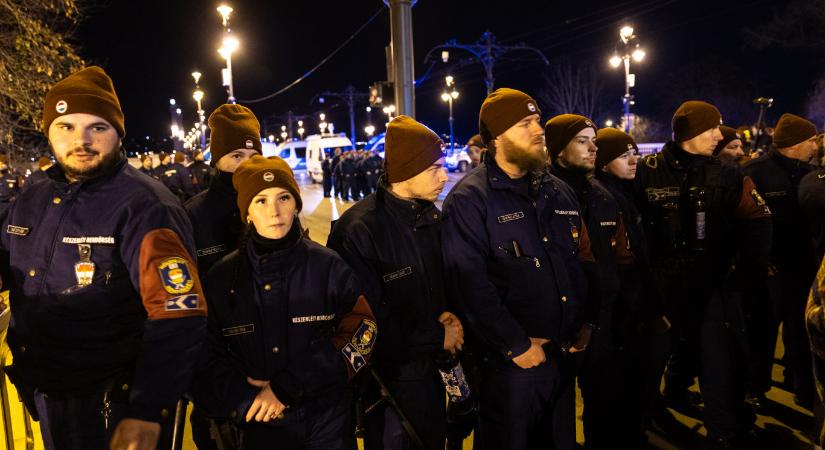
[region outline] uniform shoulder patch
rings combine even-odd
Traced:
[[[377,327],[374,321],[364,319],[359,327],[353,335],[351,341],[352,346],[362,355],[368,355],[371,351],[374,345],[377,332]]]
[[[354,372],[357,372],[366,364],[366,360],[363,355],[354,348],[352,344],[348,343],[340,350],[347,362],[352,368]]]
[[[159,272],[163,287],[169,294],[184,294],[190,292],[194,285],[194,280],[191,274],[189,264],[185,259],[178,257],[171,257],[162,260],[158,266]]]
[[[172,298],[166,301],[165,308],[166,311],[193,310],[198,309],[199,301],[199,295],[195,294],[191,294],[189,295],[184,295]]]

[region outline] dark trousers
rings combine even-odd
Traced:
[[[575,448],[575,401],[574,370],[569,361],[551,360],[533,369],[521,369],[508,362],[489,367],[483,369],[479,413],[479,425],[475,439],[476,448],[485,450],[530,449],[541,448],[545,449],[568,450]]]
[[[357,199],[357,193],[356,189],[355,176],[350,174],[343,175],[342,185],[343,199],[348,200],[351,198]]]
[[[322,184],[324,195],[327,198],[331,196],[332,184],[332,178],[330,174],[325,171],[322,176]]]
[[[374,175],[369,175],[366,177],[368,194],[376,191],[377,187],[378,175],[372,174]]]
[[[646,440],[642,425],[642,416],[647,404],[644,400],[644,350],[641,345],[641,337],[635,336],[631,339],[616,340],[612,326],[612,311],[603,311],[599,320],[599,329],[593,333],[586,352],[573,357],[582,359],[579,382],[584,404],[583,418],[586,449],[639,448]]]
[[[778,277],[773,277],[767,280],[767,289],[759,289],[749,290],[743,300],[743,305],[748,333],[748,359],[746,388],[748,393],[755,394],[765,394],[770,390],[772,382],[772,370],[775,354],[779,323],[781,319],[781,309],[778,301],[781,296],[781,287]]]
[[[39,417],[42,438],[45,450],[108,450],[110,441],[119,422],[125,413],[126,405],[122,403],[109,402],[108,422],[101,413],[104,408],[104,395],[102,391],[83,395],[74,395],[69,397],[49,395],[36,391],[34,397],[35,406]],[[162,425],[161,433],[158,442],[171,442],[171,426],[167,423]]]
[[[344,179],[343,175],[335,175],[333,178],[334,193],[338,198],[343,199],[345,198],[344,189]]]
[[[443,384],[435,370],[431,368],[431,375],[412,380],[405,377],[397,380],[384,375],[383,381],[414,429],[423,442],[426,449],[444,449],[446,437],[446,396]],[[416,448],[406,432],[396,412],[385,402],[365,416],[366,432],[364,440],[364,450],[376,450],[380,449],[397,450]],[[375,392],[366,398],[375,398]]]
[[[746,377],[746,349],[744,321],[739,297],[734,293],[723,294],[717,289],[705,300],[700,297],[694,298],[692,305],[682,305],[681,312],[672,319],[676,342],[667,369],[666,390],[687,388],[693,382],[693,374],[698,371],[700,387],[704,402],[704,422],[710,438],[733,437],[750,427],[754,419],[744,404],[746,385],[743,381]]]
[[[246,426],[241,432],[241,439],[240,450],[269,450],[273,449],[294,450],[351,450],[355,448],[354,425],[352,411],[351,396],[347,395],[339,403],[322,409],[304,407],[286,413],[284,419],[272,421],[266,424],[257,422]]]
[[[805,327],[805,310],[809,291],[815,275],[807,276],[803,270],[780,269],[779,278],[780,289],[777,293],[781,295],[777,302],[780,308],[783,327],[782,337],[785,350],[784,362],[786,367],[785,376],[791,380],[793,391],[801,401],[813,401],[815,395],[813,379],[813,372],[810,345]]]

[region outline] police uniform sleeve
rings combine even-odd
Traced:
[[[344,384],[356,374],[369,360],[378,334],[376,320],[365,297],[356,276],[343,260],[336,259],[325,279],[327,283],[327,296],[335,301],[336,309],[335,313],[336,331],[329,339],[320,339],[311,343],[310,348],[291,361],[285,369],[274,374],[270,381],[270,387],[275,394],[285,405],[294,407],[309,399],[316,398],[332,386]]]
[[[770,209],[756,188],[750,177],[742,175],[741,172],[737,172],[741,181],[741,189],[735,211],[735,221],[740,225],[742,237],[740,248],[743,262],[746,266],[758,280],[763,280],[767,273],[770,262],[770,257],[772,237],[772,223]]]
[[[506,358],[511,359],[527,351],[531,343],[525,331],[504,305],[494,284],[489,280],[488,271],[489,248],[486,244],[485,212],[477,200],[462,192],[454,192],[445,200],[442,231],[442,246],[446,281],[454,286],[448,287],[448,292],[458,293],[457,301],[471,328],[480,338]]]
[[[194,260],[194,249],[191,226],[181,206],[157,201],[147,206],[139,205],[122,229],[120,253],[131,277],[132,284],[139,292],[147,317],[144,326],[141,347],[137,360],[127,416],[144,420],[161,421],[173,410],[174,405],[189,386],[197,356],[205,339],[207,310]]]

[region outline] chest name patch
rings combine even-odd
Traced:
[[[652,202],[666,200],[674,197],[678,198],[680,194],[680,188],[675,186],[674,187],[654,188],[649,188],[645,189],[647,196],[648,201]]]
[[[383,281],[386,283],[396,280],[400,278],[408,276],[412,274],[412,268],[409,266],[400,270],[387,274],[383,275]]]
[[[12,225],[8,225],[7,228],[7,233],[10,234],[20,236],[25,236],[29,234],[30,230],[30,228]]]
[[[499,216],[497,218],[498,223],[502,224],[508,222],[517,220],[522,219],[525,217],[524,213],[521,211],[517,211],[519,212],[516,212]]]
[[[254,332],[255,328],[254,324],[246,324],[238,326],[226,328],[222,328],[222,334],[224,337],[237,336],[237,335],[250,334]]]
[[[575,210],[554,210],[555,214],[559,215],[572,216],[579,216],[579,212]]]
[[[226,250],[226,246],[222,244],[197,250],[197,256],[201,257],[216,254],[222,252]]]
[[[767,192],[763,195],[769,198],[786,196],[787,195],[787,191],[776,191],[774,192]]]
[[[294,317],[291,319],[292,323],[303,323],[323,321],[329,321],[335,318],[335,314],[330,314],[328,315],[314,315],[308,316]]]
[[[166,291],[171,294],[184,294],[189,292],[194,286],[194,282],[187,261],[182,258],[176,257],[165,258],[159,265],[158,269],[163,286]]]
[[[614,221],[603,221],[599,223],[602,226],[616,226],[617,223]]]
[[[115,245],[115,238],[111,236],[86,236],[82,237],[62,237],[62,243],[69,244],[102,244]]]

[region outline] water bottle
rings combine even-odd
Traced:
[[[436,365],[439,371],[447,393],[451,402],[460,402],[468,399],[470,395],[470,389],[465,376],[458,354],[453,353],[446,351],[442,351],[436,358]]]

